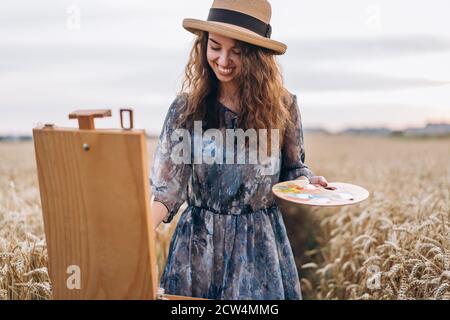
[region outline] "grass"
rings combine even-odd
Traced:
[[[449,207],[450,173],[450,139],[416,139],[306,135],[307,164],[319,175],[323,175],[330,181],[350,182],[364,186],[371,192],[371,197],[361,204],[339,208],[302,208],[295,211],[284,212],[284,218],[300,274],[304,296],[308,299],[450,299],[450,211]],[[0,299],[51,299],[51,287],[47,269],[47,254],[43,228],[33,146],[32,142],[17,143],[0,143],[1,162],[0,167]],[[179,215],[170,225],[160,225],[157,231],[157,248],[158,268],[162,271],[171,237]],[[149,141],[150,159],[156,142]]]

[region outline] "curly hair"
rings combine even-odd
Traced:
[[[284,86],[282,75],[274,54],[271,50],[238,41],[241,51],[242,68],[240,73],[237,77],[239,101],[241,108],[237,124],[238,128],[245,130],[250,129],[279,129],[280,143],[282,145],[285,130],[293,125],[289,110],[293,97]],[[207,45],[209,36],[208,32],[201,32],[196,39],[190,53],[189,60],[185,69],[185,75],[180,94],[185,95],[187,99],[184,109],[178,120],[179,125],[185,125],[189,122],[202,120],[208,128],[217,128],[218,124],[217,114],[213,107],[218,96],[219,81],[207,60]],[[270,134],[268,144],[270,149]]]

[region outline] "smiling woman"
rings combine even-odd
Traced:
[[[251,128],[256,129],[281,129],[280,138],[282,143],[284,129],[294,124],[288,108],[293,103],[293,97],[284,86],[282,76],[273,51],[237,40],[224,35],[202,31],[195,41],[185,73],[185,80],[180,94],[188,92],[186,108],[180,115],[178,122],[179,126],[192,125],[193,120],[204,120],[205,128],[217,128],[219,124],[213,108],[207,106],[215,105],[217,101],[234,113],[239,114],[237,126],[243,129]],[[205,72],[208,76],[204,77]]]
[[[240,73],[241,67],[241,51],[240,47],[234,39],[214,34],[209,34],[207,54],[208,63],[214,71],[219,81],[227,83],[233,79],[235,75]]]
[[[267,0],[215,0],[207,21],[185,19],[183,26],[197,35],[185,71],[185,79],[181,91],[169,109],[154,158],[151,180],[154,199],[152,210],[155,228],[162,222],[170,223],[185,200],[189,204],[180,217],[170,245],[167,261],[161,280],[161,285],[166,293],[214,299],[301,299],[300,282],[281,213],[271,192],[272,185],[284,180],[303,179],[327,185],[325,178],[315,176],[306,165],[300,112],[295,95],[286,90],[275,56],[285,52],[287,46],[269,38],[272,29],[270,25],[271,7]],[[227,138],[223,154],[217,155],[212,162],[193,161],[175,162],[173,156],[178,150],[179,139],[172,139],[173,133],[181,129],[188,133],[188,147],[197,145],[196,140],[209,130],[224,131],[263,131],[279,130],[278,136],[267,135],[257,141],[258,147],[268,147],[271,163],[280,164],[275,170],[263,170],[266,164],[261,161],[228,161],[231,153],[236,158],[235,150],[262,150],[253,145],[252,140]],[[203,148],[212,146],[211,142],[199,141]],[[280,146],[280,150],[271,151],[273,145]],[[195,152],[188,152],[188,159]],[[214,144],[221,142],[215,139]]]

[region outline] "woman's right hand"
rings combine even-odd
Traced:
[[[152,197],[151,204],[151,214],[153,225],[155,232],[161,222],[166,218],[168,214],[168,210],[165,205],[157,201],[155,201]]]

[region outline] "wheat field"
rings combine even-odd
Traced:
[[[305,135],[307,163],[316,174],[325,176],[330,181],[349,182],[363,186],[371,192],[370,198],[361,204],[339,208],[304,208],[284,212],[284,218],[300,275],[304,297],[308,299],[450,299],[450,210],[449,206],[450,180],[450,138],[419,139],[318,135]],[[2,142],[0,149],[0,299],[48,299],[52,298],[50,281],[47,270],[48,261],[42,219],[34,153],[32,142],[12,143]],[[159,226],[157,234],[157,254],[159,271],[163,268],[170,240],[179,216],[171,224]],[[151,160],[156,141],[149,141],[149,160]]]

